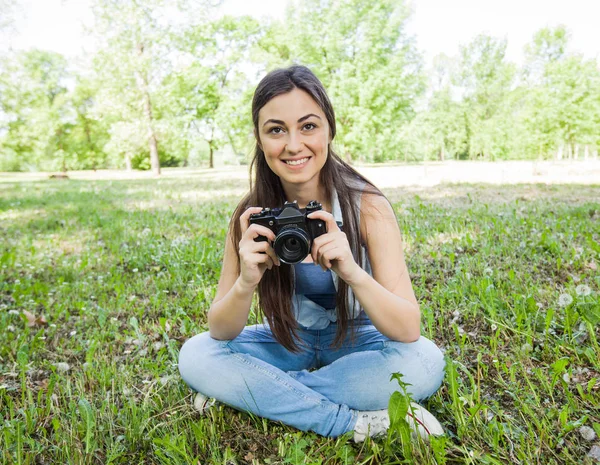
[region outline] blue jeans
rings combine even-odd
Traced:
[[[443,381],[445,361],[442,353],[432,341],[424,337],[413,343],[403,343],[391,340],[382,334],[369,322],[356,321],[356,340],[352,345],[348,336],[339,351],[330,346],[335,337],[336,322],[321,330],[310,330],[298,325],[298,334],[302,342],[302,353],[291,353],[276,341],[268,325],[261,324],[248,326],[233,340],[218,340],[211,338],[207,331],[188,339],[181,349],[179,357],[179,370],[185,382],[193,389],[239,410],[248,411],[259,416],[282,422],[303,431],[310,430],[327,437],[336,437],[353,430],[360,410],[374,410],[387,408],[391,394],[400,388],[396,380],[390,381],[391,374],[397,372],[403,373],[403,381],[412,384],[407,388],[415,401],[428,397],[437,391]]]

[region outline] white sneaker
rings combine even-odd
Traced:
[[[358,411],[359,416],[354,429],[354,442],[363,442],[367,436],[372,437],[376,437],[384,435],[387,431],[390,423],[388,409],[373,411]],[[443,428],[437,419],[426,409],[412,401],[406,417],[406,420],[413,431],[413,435],[419,434],[423,439],[427,439],[431,434],[436,436],[445,434]]]
[[[194,399],[193,403],[194,409],[198,411],[202,415],[206,414],[211,407],[216,403],[216,399],[208,397],[201,393],[197,393]]]
[[[358,419],[354,428],[354,442],[358,443],[364,441],[367,436],[372,437],[376,437],[384,435],[387,431],[389,427],[390,421],[387,408],[382,410],[368,411],[358,411]]]
[[[444,435],[444,430],[442,426],[433,414],[420,405],[412,401],[406,418],[406,419],[414,434],[417,433],[424,439],[428,439],[430,435],[437,436]]]

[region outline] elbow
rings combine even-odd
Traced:
[[[414,318],[412,317],[406,321],[397,335],[397,338],[394,340],[405,343],[411,343],[415,342],[419,340],[421,336],[420,319],[420,309],[417,307],[414,313]]]
[[[222,323],[214,321],[214,318],[211,318],[211,311],[210,309],[207,315],[208,327],[209,334],[211,338],[216,340],[223,341],[235,339],[241,332],[242,327],[240,330],[233,330]]]
[[[409,343],[412,343],[418,341],[421,335],[419,326],[416,329],[409,332],[409,333],[405,334],[404,338],[405,340],[401,342]]]

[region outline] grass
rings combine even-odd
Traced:
[[[422,310],[422,333],[442,346],[449,362],[443,387],[425,404],[442,422],[448,435],[430,445],[410,441],[400,428],[386,438],[354,445],[349,435],[331,440],[219,405],[202,417],[191,408],[191,392],[177,374],[177,352],[187,338],[206,329],[206,311],[216,290],[228,218],[246,185],[241,181],[222,182],[202,175],[187,178],[154,180],[2,182],[0,186],[0,455],[5,464],[251,464],[416,463],[423,464],[592,463],[586,455],[595,442],[584,441],[579,428],[587,425],[600,434],[599,292],[600,288],[600,187],[516,185],[508,186],[452,185],[421,189],[385,190],[396,210],[405,241],[407,261]]]

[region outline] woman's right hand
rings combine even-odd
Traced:
[[[275,233],[266,227],[255,224],[250,225],[249,218],[251,214],[262,212],[262,207],[248,207],[240,218],[242,237],[239,243],[240,267],[240,278],[244,284],[249,287],[253,287],[257,286],[267,268],[271,270],[274,265],[280,266],[280,262],[271,244],[276,238]],[[263,236],[267,237],[268,241],[255,242],[254,239],[259,236]]]

